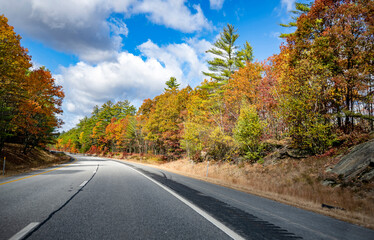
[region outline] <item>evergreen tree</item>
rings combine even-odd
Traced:
[[[167,90],[178,89],[178,88],[180,85],[179,83],[178,85],[176,78],[174,77],[170,77],[170,78],[166,83],[166,84],[168,88],[164,88],[166,92],[166,90]]]
[[[280,26],[289,28],[296,27],[298,27],[297,26],[296,22],[300,15],[305,14],[307,14],[310,10],[312,3],[312,2],[307,3],[295,2],[295,10],[289,11],[295,16],[292,16],[292,21],[287,24],[279,24]],[[289,36],[293,34],[294,33],[283,33],[279,36],[282,38],[286,38]]]
[[[244,47],[242,50],[238,51],[237,55],[238,59],[236,62],[236,66],[239,68],[241,68],[245,66],[247,62],[252,62],[254,57],[253,56],[253,50],[250,44],[246,41],[245,45],[244,43]]]
[[[214,80],[221,85],[226,84],[232,73],[240,67],[243,66],[243,62],[247,61],[251,61],[253,59],[252,52],[252,48],[247,41],[243,50],[238,50],[239,47],[235,45],[236,40],[238,39],[239,35],[233,25],[227,24],[227,25],[220,34],[220,38],[213,44],[214,47],[206,52],[215,55],[214,59],[207,61],[210,66],[209,67],[210,72],[203,72],[203,74],[210,77]]]

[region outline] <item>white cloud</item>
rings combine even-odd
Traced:
[[[220,10],[222,8],[224,1],[225,0],[210,0],[210,7],[211,9]]]
[[[287,11],[291,11],[294,7],[296,0],[281,0],[282,7],[286,7]]]
[[[122,19],[110,18],[108,23],[110,27],[111,31],[112,32],[116,35],[123,35],[127,37],[129,31],[126,24],[124,23]]]
[[[179,30],[183,32],[194,32],[203,29],[211,28],[208,21],[205,17],[199,5],[193,5],[193,9],[197,12],[193,14],[190,10],[185,4],[186,0],[150,0],[148,1],[144,1],[134,6],[134,12],[142,13],[146,13],[151,21],[155,23],[164,25],[171,28]]]
[[[9,19],[9,23],[14,26],[22,34],[26,34],[30,37],[40,41],[49,46],[59,51],[71,53],[77,55],[83,61],[94,63],[116,59],[116,54],[121,50],[123,37],[127,37],[131,30],[128,29],[124,18],[117,17],[122,15],[128,17],[134,14],[146,14],[151,22],[158,24],[184,32],[194,32],[210,28],[210,24],[204,15],[199,5],[194,5],[192,10],[185,5],[186,0],[81,0],[18,0],[16,1],[0,1],[0,6],[1,12]],[[113,13],[118,13],[116,18],[113,17]]]
[[[207,71],[206,61],[207,57],[205,51],[211,48],[211,44],[205,40],[187,39],[185,43],[177,44],[170,44],[166,46],[159,47],[150,40],[149,40],[138,47],[144,56],[155,59],[166,66],[172,68],[170,69],[175,69],[175,77],[181,82],[185,85],[195,85],[200,82],[203,78],[202,71]]]
[[[90,115],[94,105],[100,105],[109,100],[113,102],[126,99],[139,107],[144,99],[153,97],[161,93],[165,86],[165,82],[172,76],[176,77],[184,86],[188,84],[194,86],[201,82],[204,78],[201,73],[202,70],[206,71],[207,67],[205,61],[207,57],[205,51],[210,48],[211,44],[204,40],[192,39],[187,39],[186,42],[179,44],[172,44],[161,47],[149,40],[138,47],[142,54],[142,57],[125,52],[118,53],[116,59],[112,61],[101,62],[95,65],[84,62],[80,62],[73,66],[61,68],[61,73],[54,76],[58,84],[62,85],[65,90],[66,96],[63,105],[64,114],[63,119],[66,124],[63,129],[67,130],[72,127],[71,121],[77,122],[76,116]]]

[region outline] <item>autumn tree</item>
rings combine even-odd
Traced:
[[[24,96],[25,92],[23,86],[25,82],[27,70],[31,67],[30,58],[27,50],[20,45],[20,41],[21,37],[14,32],[13,27],[9,26],[7,18],[3,15],[0,15],[0,154],[6,140],[11,136],[15,134],[14,129],[15,127],[13,119],[17,111],[20,101]]]
[[[372,109],[370,111],[370,104],[372,104],[373,96],[372,88],[373,84],[374,35],[374,23],[373,18],[374,6],[374,2],[369,0],[357,1],[317,1],[313,7],[305,20],[305,24],[311,22],[317,25],[312,31],[318,41],[314,41],[314,45],[322,46],[318,56],[320,61],[324,60],[331,73],[331,93],[333,112],[336,114],[338,126],[343,128],[348,133],[354,130],[354,125],[360,121],[366,120],[373,124]]]
[[[183,139],[181,141],[181,145],[183,149],[187,151],[188,156],[195,160],[200,160],[202,151],[207,149],[208,145],[209,137],[211,131],[212,121],[210,118],[210,111],[209,107],[207,103],[209,93],[207,89],[196,88],[190,95],[189,101],[187,102],[186,109],[187,113],[186,120],[184,123]]]
[[[61,86],[57,86],[54,79],[49,71],[42,67],[32,71],[27,75],[26,81],[24,84],[25,93],[24,98],[20,100],[17,115],[12,119],[13,123],[16,127],[18,137],[21,138],[25,146],[24,151],[26,152],[29,147],[44,146],[48,143],[51,143],[54,130],[60,126],[62,122],[56,116],[62,112],[61,106],[64,95]]]
[[[368,99],[372,102],[372,94],[370,88],[373,82],[371,78],[373,72],[372,65],[374,40],[372,14],[374,7],[373,1],[339,1],[317,0],[312,6],[307,14],[303,14],[297,19],[297,31],[287,38],[287,45],[283,47],[279,58],[284,58],[277,67],[280,69],[279,88],[282,115],[289,126],[290,135],[297,146],[308,149],[314,152],[322,152],[330,145],[333,139],[332,129],[334,125],[348,133],[354,130],[355,122],[366,120],[372,122]],[[366,126],[361,124],[361,128]]]
[[[155,147],[157,148],[156,151],[164,153],[169,159],[174,159],[181,154],[182,148],[181,150],[180,144],[181,132],[183,128],[183,123],[185,118],[185,114],[183,114],[183,110],[185,109],[189,94],[192,89],[189,87],[179,90],[174,87],[172,89],[168,89],[162,94],[158,96],[154,99],[154,106],[151,110],[145,126],[147,133],[146,139],[153,142]]]
[[[233,74],[231,79],[229,83],[225,86],[224,91],[225,101],[228,106],[230,110],[230,114],[236,119],[238,118],[240,111],[241,106],[243,102],[248,103],[254,105],[262,104],[260,97],[259,99],[260,91],[260,85],[262,81],[264,71],[263,70],[263,64],[255,62],[257,63],[250,63]]]

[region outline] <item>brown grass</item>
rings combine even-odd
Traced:
[[[33,149],[25,155],[23,152],[23,146],[19,144],[11,144],[7,143],[3,149],[3,153],[6,158],[5,176],[2,175],[3,165],[3,159],[0,159],[0,178],[5,177],[11,176],[27,172],[33,171],[38,169],[50,167],[64,163],[70,160],[70,157],[64,154],[60,153],[54,154],[42,149]]]
[[[207,168],[207,162],[195,163],[186,159],[169,162],[160,161],[157,157],[148,158],[136,155],[127,158],[127,160],[139,162],[145,164],[150,164],[159,168],[207,181],[261,196],[333,217],[356,224],[374,229],[374,184],[370,183],[357,187],[335,187],[323,186],[321,182],[324,171],[327,166],[334,164],[337,160],[328,156],[312,157],[301,160],[289,159],[285,159],[278,163],[266,165],[241,163],[237,165],[228,163],[216,162],[210,162],[209,167],[208,177],[206,176]],[[346,210],[331,210],[321,207],[322,203],[345,209]]]

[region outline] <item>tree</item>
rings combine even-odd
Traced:
[[[24,97],[20,100],[17,113],[12,120],[14,125],[16,126],[17,133],[17,137],[21,139],[25,146],[24,151],[25,153],[29,147],[44,146],[48,143],[51,143],[53,138],[53,131],[60,126],[62,122],[55,116],[62,112],[61,106],[64,95],[62,87],[55,84],[55,80],[49,71],[42,67],[38,69],[31,71],[28,75],[24,84],[25,93]]]
[[[280,121],[278,116],[276,116],[276,108],[278,107],[278,103],[274,95],[275,95],[276,85],[277,79],[274,75],[272,57],[268,61],[260,63],[258,62],[249,62],[233,74],[228,84],[224,86],[224,100],[227,111],[228,128],[233,129],[239,117],[242,106],[243,102],[251,105],[255,107],[260,119],[264,120],[268,123],[266,127],[268,138],[275,137],[279,137]]]
[[[182,148],[187,151],[188,156],[190,156],[195,160],[200,160],[201,155],[200,152],[208,147],[208,137],[211,131],[212,120],[210,119],[209,108],[207,101],[208,97],[208,93],[207,89],[196,88],[191,94],[186,106],[187,113],[186,120],[184,123],[184,129],[182,137],[181,144]]]
[[[145,124],[145,128],[148,134],[147,133],[146,139],[154,143],[155,151],[157,150],[165,155],[169,159],[174,159],[179,156],[183,152],[180,146],[181,132],[183,129],[183,123],[185,120],[185,116],[184,112],[190,93],[192,90],[189,86],[181,90],[173,88],[156,97],[153,101],[154,105]]]
[[[248,104],[248,102],[244,102],[242,107],[240,113],[238,120],[234,129],[234,138],[238,143],[240,147],[244,153],[247,159],[251,161],[259,159],[261,156],[262,147],[261,140],[262,134],[263,136],[264,125],[263,121],[261,121],[257,113],[256,108],[252,105]]]
[[[293,10],[289,11],[293,14],[292,19],[294,21],[292,21],[287,24],[281,24],[279,25],[283,27],[290,28],[297,27],[297,23],[296,25],[297,20],[302,14],[306,14],[309,12],[312,5],[312,2],[304,3],[299,2],[295,2],[295,10]],[[282,38],[286,38],[292,35],[294,33],[283,33],[279,36]]]
[[[14,32],[13,27],[9,26],[7,18],[3,15],[0,15],[0,155],[6,139],[15,134],[14,129],[13,119],[16,113],[20,101],[24,96],[23,86],[25,82],[26,73],[31,66],[30,60],[27,49],[23,48],[20,44],[21,37]]]
[[[224,93],[225,101],[229,108],[232,116],[234,116],[235,120],[238,118],[243,100],[247,103],[254,105],[263,104],[262,100],[265,100],[260,98],[260,89],[260,85],[263,79],[264,68],[262,63],[250,63],[233,74],[228,84],[224,88],[225,92]]]
[[[170,77],[170,79],[166,82],[167,88],[164,89],[167,90],[172,90],[173,88],[178,89],[178,88],[180,85],[179,83],[178,85],[176,78],[174,77]]]
[[[237,55],[238,59],[238,61],[236,61],[236,66],[239,68],[243,68],[248,62],[252,62],[254,58],[253,55],[253,50],[250,44],[246,41],[242,50],[238,51]]]
[[[208,61],[210,73],[203,72],[203,74],[210,77],[218,83],[222,84],[226,84],[232,73],[239,67],[243,65],[243,61],[250,61],[253,59],[252,52],[252,48],[247,41],[244,48],[241,52],[238,47],[235,43],[239,36],[236,32],[237,32],[233,25],[227,24],[227,27],[224,27],[223,32],[221,32],[218,40],[213,44],[213,48],[208,50],[207,53],[211,53],[215,56],[213,60]]]

